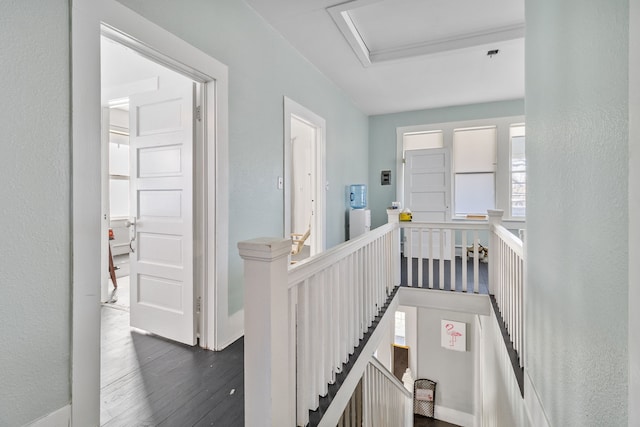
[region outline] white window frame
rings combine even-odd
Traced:
[[[513,223],[513,228],[524,228],[526,217],[511,217],[510,205],[511,201],[511,149],[510,130],[512,125],[524,123],[526,118],[520,114],[519,116],[508,116],[464,121],[446,122],[396,127],[396,168],[397,172],[396,187],[397,202],[398,200],[404,208],[404,190],[403,135],[406,133],[436,131],[443,131],[444,147],[452,154],[453,134],[454,129],[479,127],[496,126],[497,130],[497,145],[495,178],[496,188],[495,192],[496,198],[496,208],[504,211],[503,221]],[[455,216],[455,207],[450,210],[451,214],[450,221],[466,220],[465,217]],[[453,208],[453,196],[454,192],[453,183],[453,168],[452,168],[450,204]]]
[[[524,220],[526,217],[526,180],[525,183],[525,216],[514,216],[512,210],[513,206],[512,181],[513,172],[512,167],[512,147],[513,149],[512,141],[513,137],[511,129],[518,127],[522,127],[523,129],[522,135],[514,135],[517,136],[523,136],[525,139],[525,148],[526,146],[526,130],[525,123],[524,122],[520,123],[515,123],[511,124],[510,128],[509,137],[509,208],[508,212],[509,218],[516,219],[520,219]],[[525,175],[527,170],[526,161],[526,153],[525,156]]]
[[[496,192],[497,186],[497,171],[498,131],[497,126],[493,125],[488,125],[486,126],[481,126],[458,128],[454,129],[451,144],[451,158],[452,166],[451,164],[452,180],[451,184],[452,196],[452,200],[451,204],[453,217],[459,219],[467,219],[471,216],[483,215],[483,212],[469,212],[465,214],[457,214],[458,208],[456,205],[456,194],[458,190],[456,187],[457,175],[476,174],[488,174],[493,175],[494,190],[493,199],[493,206],[491,209],[497,209],[497,197]],[[456,169],[456,161],[455,138],[456,132],[468,132],[475,131],[478,130],[495,130],[495,152],[492,160],[493,166],[493,170],[480,170],[473,172],[458,172]]]

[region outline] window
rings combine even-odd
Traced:
[[[443,140],[443,133],[440,129],[435,131],[407,132],[403,134],[403,152],[409,150],[427,149],[438,148],[443,148],[444,145]]]
[[[398,178],[396,182],[399,201],[414,212],[414,221],[441,221],[473,219],[478,215],[486,216],[488,209],[503,209],[506,220],[524,221],[526,204],[525,116],[505,116],[493,118],[396,127],[396,146]],[[441,179],[444,173],[439,169],[438,154],[444,155],[445,179]],[[424,185],[426,189],[414,185],[417,180],[432,179]],[[428,173],[419,170],[429,159]],[[423,163],[415,163],[418,156]]]
[[[456,216],[479,215],[486,215],[488,209],[495,209],[495,183],[497,136],[496,126],[487,127],[455,129],[453,139],[454,192],[454,212]]]
[[[394,344],[405,346],[406,344],[406,334],[405,317],[405,313],[401,311],[395,311],[395,325],[394,340]]]
[[[129,175],[130,171],[129,160],[129,143],[128,130],[111,126],[109,133],[109,187],[110,218],[129,218]]]
[[[510,127],[511,154],[510,175],[511,173],[510,201],[511,217],[525,217],[526,213],[526,168],[525,145],[525,124],[517,124]]]

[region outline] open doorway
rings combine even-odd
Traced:
[[[107,148],[101,151],[107,154],[107,170],[103,171],[103,179],[108,181],[103,201],[105,222],[109,229],[110,246],[103,249],[103,258],[110,255],[109,263],[111,287],[106,307],[117,306],[130,312],[130,326],[190,345],[196,344],[198,312],[194,308],[200,292],[195,279],[194,245],[195,217],[193,198],[196,185],[194,166],[195,151],[197,144],[196,117],[199,83],[141,55],[135,50],[103,35],[101,41],[101,80],[104,121]],[[127,275],[122,274],[118,285],[116,269],[131,272]]]
[[[100,308],[101,292],[96,292],[96,286],[107,273],[100,274],[107,260],[101,255],[108,239],[106,222],[101,205],[101,117],[100,36],[104,35],[202,84],[201,123],[195,131],[201,132],[203,143],[191,160],[202,187],[196,189],[193,202],[196,227],[195,275],[202,298],[196,302],[195,309],[200,311],[199,334],[200,345],[205,348],[222,349],[241,336],[243,312],[229,314],[227,305],[228,233],[228,67],[113,0],[104,0],[98,3],[81,1],[73,3],[72,10],[72,177],[73,290],[72,367],[72,420],[74,425],[98,425],[100,408]]]
[[[285,97],[284,102],[284,125],[285,135],[284,148],[285,192],[284,196],[285,206],[284,223],[285,237],[292,237],[294,243],[292,251],[292,261],[298,261],[323,251],[325,244],[325,193],[326,189],[325,168],[325,145],[326,125],[324,119],[304,107]]]
[[[108,264],[108,275],[102,275],[101,288],[101,301],[109,306],[116,307],[128,312],[130,306],[129,269],[129,258],[131,251],[129,233],[127,224],[131,215],[129,198],[130,184],[129,125],[129,105],[127,100],[103,108],[103,124],[106,128],[102,133],[107,137],[102,141],[103,145],[102,173],[104,181],[103,186],[103,216],[109,229],[107,253],[105,255],[105,245],[102,246],[102,258],[108,256],[108,261],[102,263],[103,267]]]

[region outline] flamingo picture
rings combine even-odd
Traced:
[[[446,321],[443,320],[442,323],[443,329],[442,342],[442,346],[449,349],[460,351],[466,351],[466,346],[464,342],[465,338],[465,324],[460,322]],[[463,341],[458,343],[457,339],[461,336]]]

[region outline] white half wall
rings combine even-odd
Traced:
[[[482,427],[498,426],[543,427],[543,424],[531,424],[526,414],[524,399],[522,397],[498,323],[492,308],[492,314],[488,316],[479,316],[481,331],[481,350],[482,404]]]

